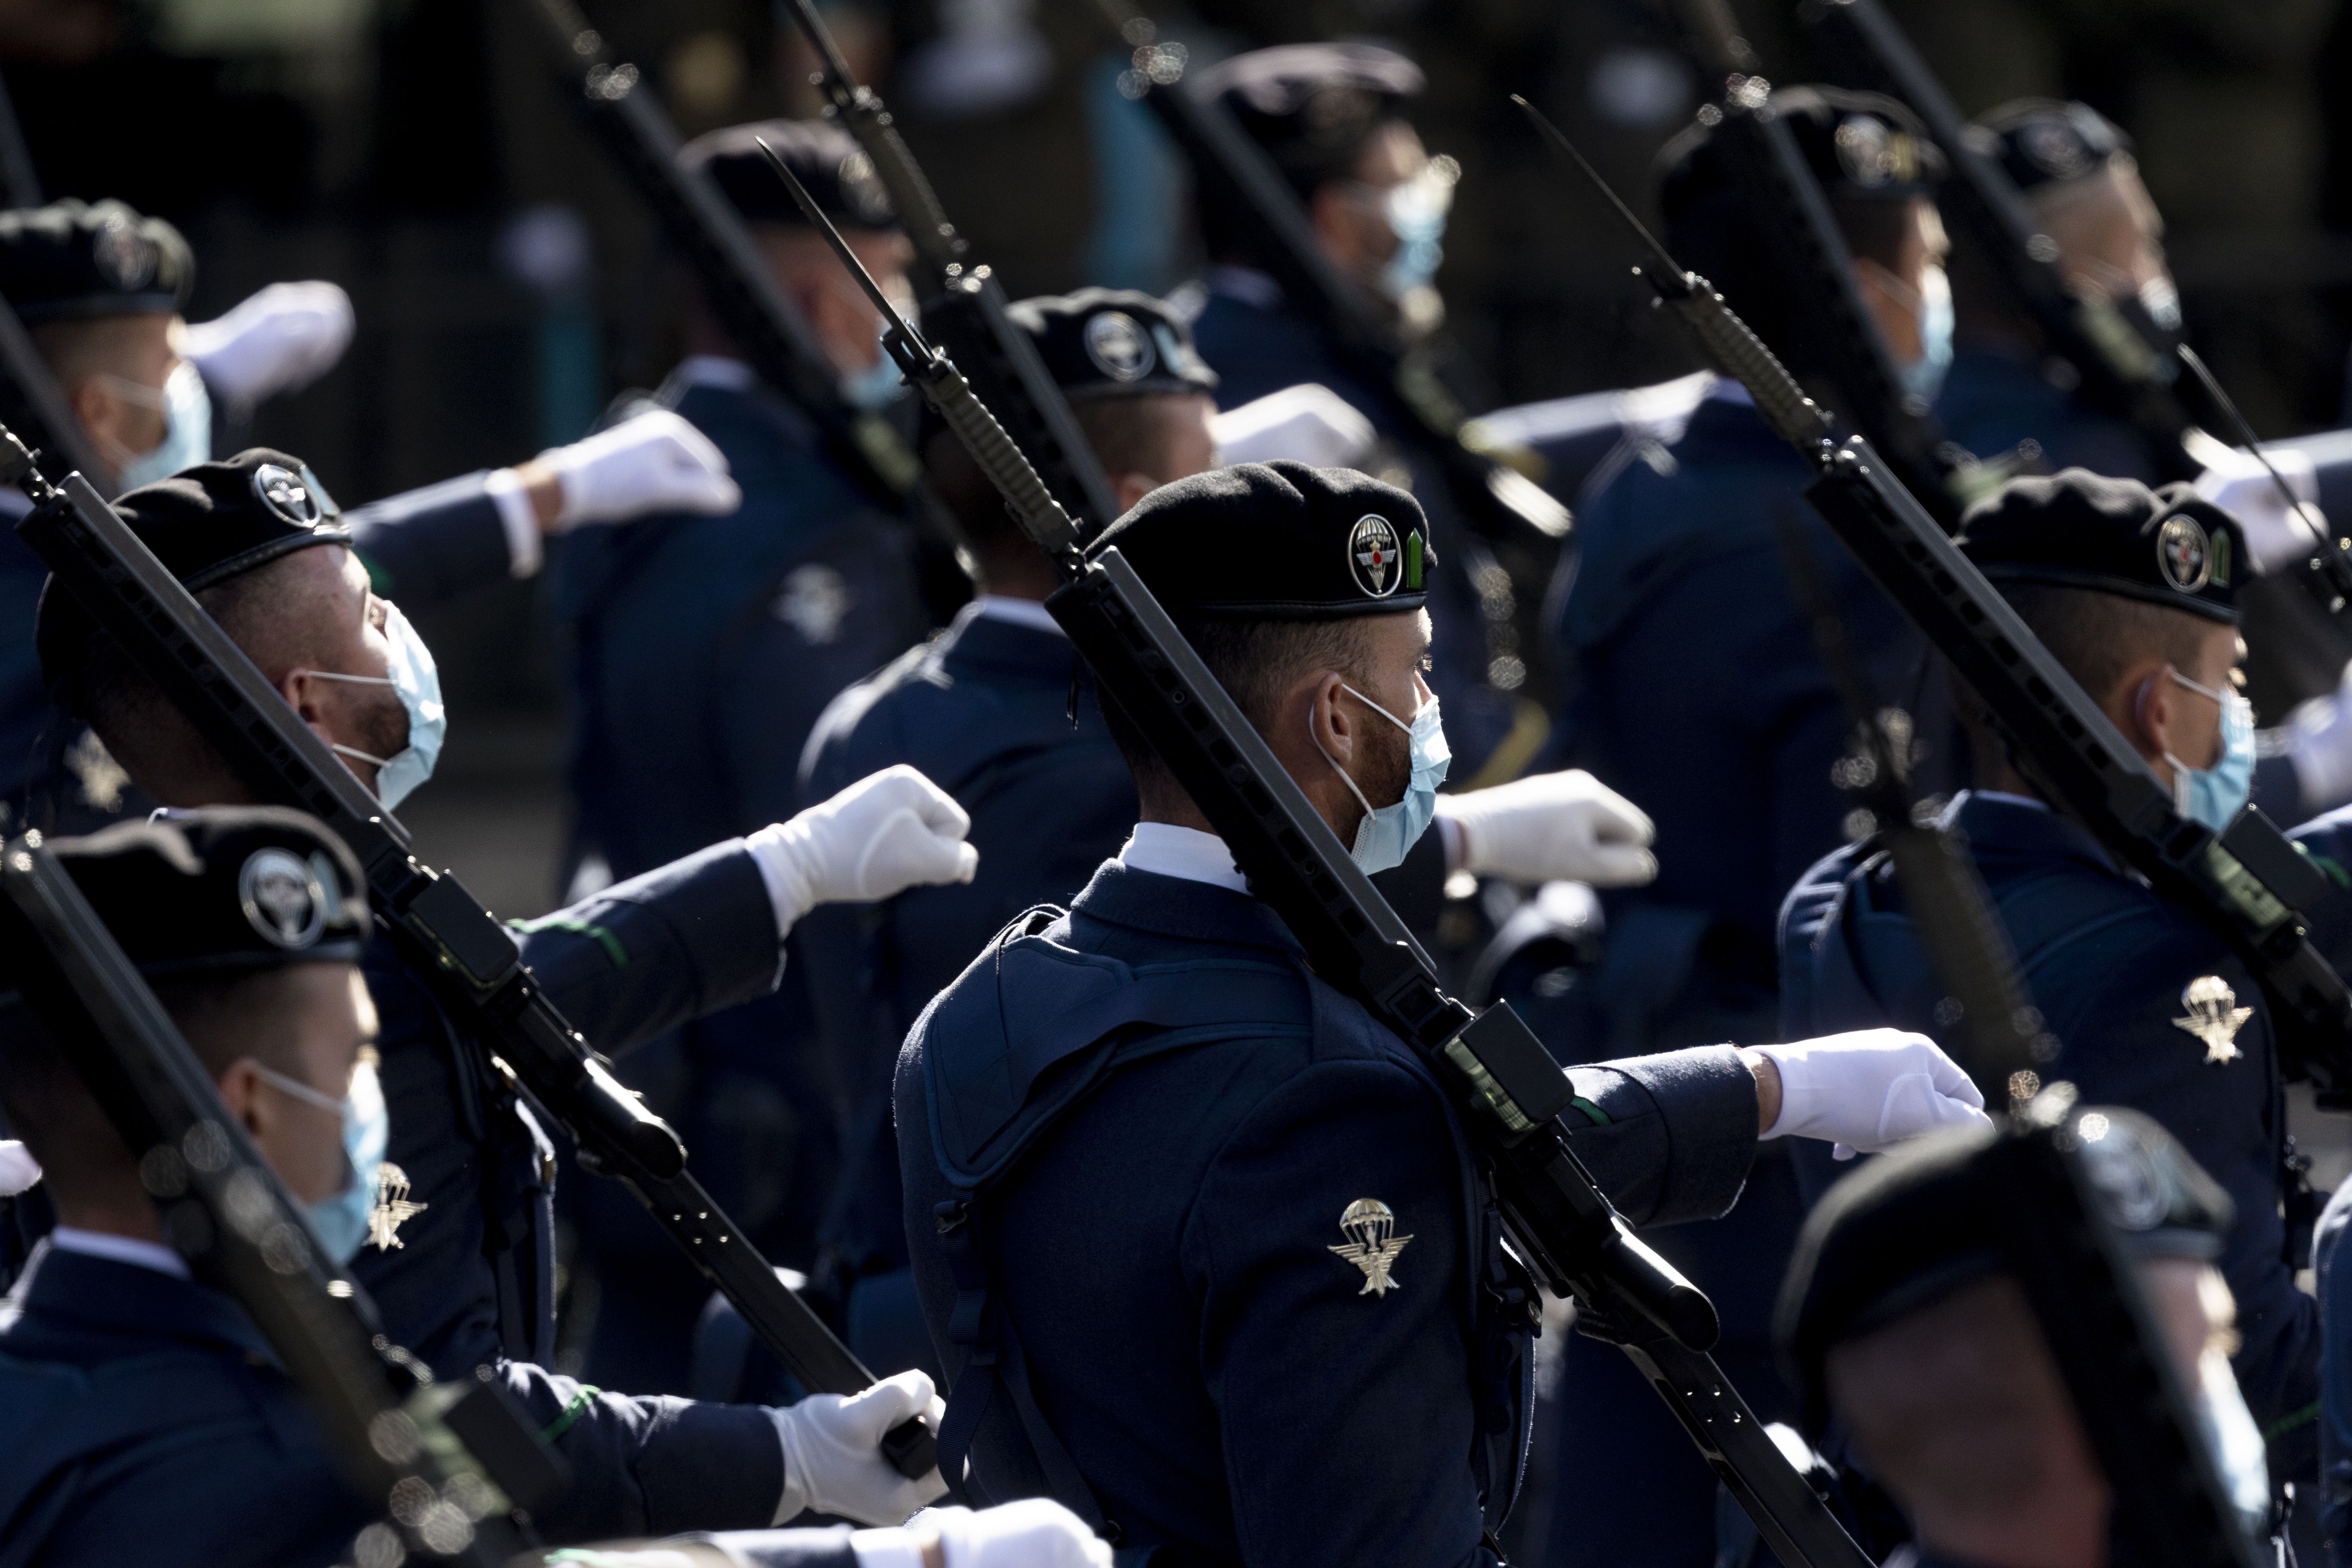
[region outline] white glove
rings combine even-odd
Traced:
[[[303,388],[334,367],[352,340],[355,325],[352,306],[347,292],[332,282],[315,280],[270,284],[214,321],[184,327],[179,349],[184,357],[195,363],[213,394],[227,404],[249,407],[274,395]]]
[[[1658,867],[1648,847],[1654,838],[1654,825],[1640,809],[1581,769],[1529,776],[1494,787],[1438,796],[1437,815],[1456,823],[1462,835],[1462,869],[1531,886],[1562,879],[1608,887],[1641,885],[1656,878]]]
[[[709,515],[731,514],[740,504],[741,495],[723,454],[695,426],[673,411],[650,410],[571,445],[544,451],[538,458],[557,472],[563,500],[551,531],[562,531],[578,523],[617,521],[658,510],[680,510]]]
[[[1938,1127],[1986,1121],[1981,1093],[1965,1073],[1927,1037],[1892,1028],[1874,1028],[1787,1044],[1753,1047],[1777,1064],[1783,1091],[1780,1116],[1761,1137],[1801,1136],[1832,1142],[1835,1159],[1849,1160],[1858,1152],[1877,1152]]]
[[[919,1415],[935,1431],[943,1407],[927,1373],[912,1370],[897,1373],[854,1395],[813,1394],[790,1406],[768,1409],[783,1449],[784,1485],[773,1522],[777,1524],[812,1509],[867,1523],[885,1524],[901,1521],[947,1491],[936,1467],[918,1480],[903,1477],[878,1450],[882,1437],[899,1424]]]
[[[766,881],[782,933],[810,910],[824,902],[879,900],[917,884],[969,883],[976,873],[979,852],[962,839],[971,826],[968,813],[912,766],[898,764],[867,776],[783,823],[771,825],[747,837],[746,844]]]
[[[2352,665],[2347,665],[2336,689],[2297,705],[2274,736],[2283,742],[2293,766],[2302,798],[2299,808],[2302,818],[2319,816],[2352,802]]]
[[[1330,390],[1318,384],[1300,384],[1212,416],[1211,427],[1219,466],[1290,458],[1318,468],[1351,468],[1360,466],[1374,446],[1375,431],[1368,417]]]
[[[2266,455],[2295,496],[2306,521],[2298,520],[2261,460],[2248,451],[2213,442],[2199,444],[2197,456],[2210,464],[2193,483],[2197,495],[2229,512],[2244,531],[2249,550],[2264,572],[2312,556],[2328,536],[2328,522],[2316,506],[2317,488],[2314,460],[2300,449],[2266,449]]]
[[[0,1197],[15,1196],[29,1189],[40,1181],[43,1171],[22,1142],[0,1139]]]
[[[1037,1497],[977,1511],[957,1507],[925,1510],[898,1529],[856,1531],[849,1539],[860,1568],[922,1568],[924,1545],[936,1539],[947,1568],[1110,1568],[1112,1550],[1067,1509],[1053,1500]]]

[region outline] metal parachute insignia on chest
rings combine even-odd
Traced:
[[[1395,1215],[1388,1206],[1378,1199],[1363,1198],[1351,1203],[1343,1212],[1339,1224],[1349,1241],[1327,1248],[1353,1264],[1365,1274],[1365,1283],[1358,1294],[1382,1296],[1398,1286],[1391,1273],[1396,1258],[1413,1236],[1394,1236]]]
[[[2207,1047],[2206,1063],[2219,1065],[2239,1059],[2243,1054],[2234,1043],[2235,1034],[2252,1015],[2252,1008],[2237,1006],[2233,987],[2216,974],[2192,979],[2181,994],[2186,1016],[2171,1020],[2175,1026],[2197,1037]]]

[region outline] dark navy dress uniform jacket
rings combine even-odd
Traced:
[[[1674,1033],[1673,1013],[1696,1005],[1719,1014],[1771,1003],[1774,924],[1782,896],[1809,865],[1840,843],[1849,805],[1829,774],[1848,742],[1849,721],[1789,584],[1775,517],[1794,518],[1845,622],[1847,639],[1883,698],[1912,708],[1922,645],[1800,496],[1811,472],[1748,405],[1713,396],[1699,404],[1680,439],[1625,466],[1580,514],[1577,553],[1565,562],[1551,607],[1562,668],[1576,671],[1559,717],[1566,753],[1640,806],[1655,822],[1659,877],[1646,887],[1603,892],[1611,943],[1599,987],[1606,1002],[1611,1054],[1691,1043]],[[1717,1026],[1694,1037],[1723,1038]]]
[[[2233,1197],[2238,1217],[2220,1263],[2236,1300],[2241,1346],[2232,1363],[2252,1411],[2269,1439],[2273,1480],[2305,1479],[2315,1473],[2318,1314],[2315,1300],[2295,1289],[2281,1203],[2286,1131],[2275,1037],[2264,997],[2225,942],[2202,923],[2125,875],[2079,825],[2038,806],[1964,792],[1944,818],[1965,837],[2016,949],[2028,991],[2063,1047],[2044,1077],[2074,1082],[2088,1102],[2128,1105],[2158,1119]],[[1851,846],[1823,859],[1789,895],[1782,935],[1784,1030],[1791,1037],[1887,1025],[1939,1035],[1932,1012],[1940,992],[1927,970],[1886,858]],[[2234,1034],[2235,1057],[2223,1062],[2178,1020],[2188,1014],[2183,990],[2202,976],[2219,976],[2251,1014]]]
[[[552,1147],[488,1062],[493,1047],[444,1006],[380,934],[363,960],[380,1020],[380,1074],[392,1125],[388,1158],[411,1182],[407,1201],[425,1205],[398,1227],[395,1247],[363,1246],[351,1270],[376,1300],[390,1335],[446,1377],[496,1363],[509,1382],[565,1410],[576,1386],[540,1369],[551,1355],[553,1333]],[[517,932],[523,961],[561,1011],[598,1049],[615,1055],[705,1013],[763,994],[773,985],[779,963],[774,915],[760,872],[740,843],[724,844],[609,889]],[[749,1527],[770,1523],[778,1487],[773,1427],[761,1411],[595,1396],[569,1412],[565,1451],[636,1453],[641,1489],[667,1529]],[[736,1505],[756,1496],[768,1511]]]
[[[104,1568],[135,1563],[163,1568],[299,1568],[348,1558],[352,1536],[373,1515],[346,1488],[300,1394],[237,1304],[212,1289],[135,1265],[44,1247],[0,1313],[0,1565]],[[782,1450],[763,1412],[600,1394],[566,1379],[506,1367],[502,1379],[535,1426],[570,1423],[555,1441],[575,1473],[572,1488],[536,1519],[546,1538],[561,1542],[766,1524],[782,1488]],[[711,1473],[685,1475],[719,1439],[743,1448],[746,1459]]]
[[[905,530],[824,455],[807,421],[772,395],[674,381],[660,396],[721,448],[744,500],[730,516],[657,515],[619,528],[577,531],[557,541],[551,573],[554,614],[569,642],[575,728],[570,770],[583,840],[624,878],[791,816],[798,806],[800,755],[816,718],[833,696],[908,647],[925,629]]]
[[[1098,1507],[1130,1549],[1170,1544],[1256,1565],[1349,1563],[1451,1564],[1491,1561],[1481,1538],[1508,1508],[1524,1447],[1531,1287],[1506,1253],[1485,1181],[1444,1092],[1413,1053],[1351,1001],[1301,969],[1297,943],[1267,908],[1246,894],[1107,863],[1065,914],[1045,910],[1017,922],[932,1005],[900,1056],[896,1091],[908,1230],[926,1317],[951,1379],[946,1431],[956,1430],[972,1360],[955,1320],[959,1292],[936,1207],[974,1191],[971,1220],[999,1311],[1024,1352],[1034,1401],[1092,1495],[1063,1501]],[[1660,1222],[1722,1212],[1736,1196],[1756,1143],[1753,1083],[1732,1050],[1718,1047],[1575,1072],[1593,1125],[1579,1133],[1579,1151],[1632,1219]],[[1045,1489],[1005,1399],[993,1399],[972,1443],[972,1470],[996,1498]],[[1369,1198],[1394,1212],[1393,1289],[1375,1294],[1369,1273],[1341,1256],[1343,1212]],[[1222,1025],[1157,1028],[1150,1018],[1216,1006],[1251,988],[1280,1002]],[[1140,1020],[1097,1038],[1092,1025],[1147,992],[1157,998]]]
[[[2030,351],[1981,342],[1957,349],[1934,410],[1948,437],[1984,461],[1999,460],[2030,439],[2040,446],[2048,472],[2076,466],[2107,477],[2134,479],[2153,485],[2164,479],[2147,438],[2130,423],[2089,407],[2043,375]]]

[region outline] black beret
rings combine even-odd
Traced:
[[[804,226],[808,221],[756,142],[763,140],[782,159],[828,218],[843,228],[894,228],[899,220],[868,156],[848,132],[826,121],[777,120],[719,129],[689,141],[677,154],[684,167],[703,169],[747,223]]]
[[[1234,56],[1201,70],[1193,89],[1223,103],[1302,192],[1341,175],[1372,131],[1397,115],[1402,100],[1423,92],[1426,79],[1418,65],[1393,50],[1365,43],[1318,43],[1277,46]]]
[[[2117,156],[2130,153],[2132,143],[2128,136],[2088,104],[2038,99],[2014,100],[1985,115],[1967,129],[1971,149],[1997,159],[2021,191],[2073,182],[2099,173]]]
[[[2018,478],[1969,510],[1962,519],[1961,548],[1995,584],[2029,581],[2122,595],[2235,625],[2242,619],[2235,595],[2251,575],[2252,564],[2240,526],[2227,512],[2198,497],[2186,482],[2154,490],[2136,480],[2104,477],[2073,468],[2055,475]]]
[[[163,219],[144,217],[121,201],[104,200],[93,205],[68,199],[40,207],[0,211],[0,293],[26,324],[107,316],[179,311],[191,295],[194,277],[193,252],[178,230]]]
[[[1885,95],[1809,84],[1773,90],[1768,110],[1787,124],[1814,176],[1832,199],[1852,202],[1897,201],[1931,194],[1947,171],[1944,157],[1908,107]],[[1730,184],[1713,138],[1721,113],[1711,105],[1702,110],[1697,122],[1675,136],[1660,153],[1662,213],[1671,221],[1709,194]]]
[[[1882,1329],[1983,1278],[2005,1271],[2001,1229],[1984,1156],[2007,1133],[1977,1124],[1930,1134],[1869,1163],[1832,1187],[1806,1220],[1778,1302],[1775,1329],[1780,1352],[1802,1384],[1815,1425],[1826,1413],[1822,1370],[1832,1345]],[[2157,1121],[2131,1109],[2085,1110],[2074,1121],[2078,1143],[2097,1201],[2128,1254],[2215,1260],[2235,1216],[2231,1197]]]
[[[1214,393],[1219,378],[1196,352],[1188,324],[1161,300],[1140,291],[1089,288],[1066,295],[1035,297],[1013,303],[1007,313],[1033,337],[1046,367],[1063,391],[1073,399],[1121,395]]]
[[[129,491],[112,503],[126,523],[191,592],[202,590],[293,551],[318,545],[349,543],[352,536],[333,502],[299,458],[268,448],[251,448],[226,460],[198,464],[169,479]],[[46,682],[53,688],[70,672],[68,664],[79,658],[92,624],[72,595],[51,578],[44,586],[37,616],[37,637]]]
[[[1102,535],[1097,548],[1117,545],[1172,616],[1220,620],[1333,619],[1417,610],[1425,604],[1425,579],[1436,562],[1423,509],[1409,493],[1352,469],[1317,468],[1285,458],[1265,464],[1240,464],[1192,476],[1153,490]]]
[[[341,840],[313,816],[278,806],[244,806],[158,813],[150,820],[118,823],[92,836],[46,842],[129,958],[150,979],[247,973],[308,963],[359,961],[370,932],[365,888],[356,858]]]

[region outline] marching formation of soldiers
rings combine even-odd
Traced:
[[[676,148],[671,174],[723,203],[742,290],[691,283],[685,353],[657,391],[536,458],[344,510],[299,453],[215,450],[210,413],[308,385],[352,339],[352,305],[331,283],[275,284],[214,322],[183,321],[198,262],[172,226],[109,199],[0,212],[0,398],[41,469],[0,458],[0,765],[7,879],[59,868],[193,1087],[187,1102],[252,1180],[190,1224],[201,1150],[125,1120],[122,988],[68,1027],[25,915],[0,959],[0,1564],[360,1564],[481,1556],[509,1528],[539,1563],[812,1564],[1330,1563],[2029,1568],[2352,1547],[2352,1279],[2332,1266],[2352,1207],[2312,1190],[2285,1124],[2287,1081],[2345,1082],[2352,973],[2352,642],[2322,603],[2336,472],[2325,442],[2249,450],[2213,416],[2171,431],[2082,371],[1960,209],[1997,181],[2067,299],[2170,364],[2185,329],[2130,140],[2083,103],[2012,102],[1942,144],[1917,107],[1879,93],[1733,78],[1660,160],[1654,286],[1730,308],[1842,432],[1864,432],[1956,546],[1941,591],[1981,582],[2142,795],[2108,813],[1832,516],[1823,454],[1790,445],[1791,402],[1751,363],[1451,425],[1412,392],[1453,182],[1413,130],[1414,63],[1355,42],[1253,50],[1165,82],[1239,151],[1195,180],[1205,269],[1172,299],[1105,288],[1003,303],[986,397],[1053,494],[1025,500],[952,407],[913,328],[985,291],[933,255],[851,113],[722,129]],[[272,783],[106,586],[139,578],[235,656],[359,789],[374,835],[431,779],[450,722],[418,609],[542,576],[570,692],[568,900],[492,954],[582,1053],[572,1088],[520,1059],[516,982],[466,987],[479,953],[428,937],[463,890],[335,831],[331,791]],[[356,1311],[405,1426],[367,1426],[380,1463],[460,1474],[366,1491],[304,1333]],[[716,1205],[686,1216],[591,1126],[602,1076],[587,1050],[657,1100]],[[273,1312],[233,1266],[241,1203],[291,1205],[277,1289],[324,1280],[310,1314]],[[1073,574],[1110,562],[1163,612],[1126,654],[1089,634]],[[1991,1066],[1959,952],[2017,986],[2021,1068]],[[2082,1176],[2024,1219],[2077,1226],[2081,1247],[2020,1240],[2020,1148]],[[1187,753],[1134,695],[1149,676],[1249,742]],[[116,520],[95,538],[147,574],[77,568],[45,522],[80,506]],[[806,1324],[682,1242],[783,1263]],[[1401,1026],[1414,975],[1487,1013],[1464,1029]],[[749,338],[742,300],[762,300],[810,360],[786,377]],[[557,1370],[559,1325],[586,1277],[597,1301],[577,1375]],[[1483,1026],[1507,1010],[1544,1049],[1515,1065]],[[836,1388],[793,1348],[816,1342],[869,1371]],[[2120,1454],[2159,1431],[2179,1467],[2126,1474]],[[1528,1195],[1596,1189],[1607,1204],[1572,1224]],[[1700,1389],[1657,1370],[1676,1346],[1714,1356]],[[529,1500],[512,1468],[517,1447],[559,1479]],[[1801,247],[1760,238],[1776,201]]]

